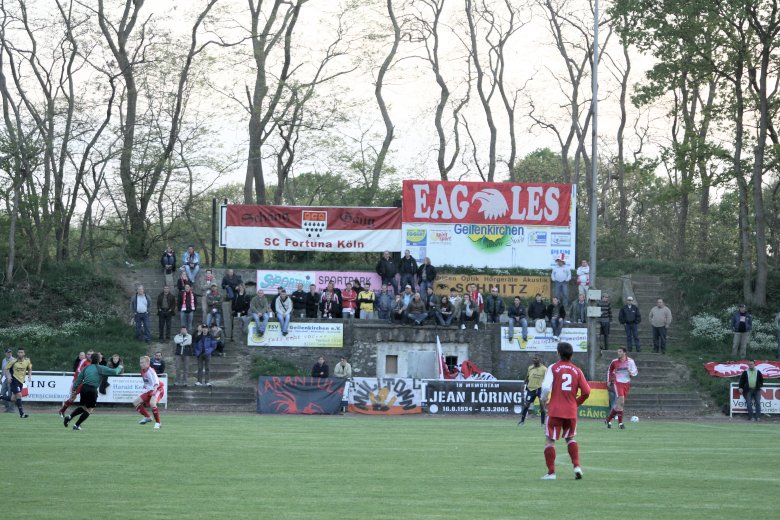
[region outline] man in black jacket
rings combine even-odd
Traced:
[[[306,294],[303,290],[303,283],[298,283],[295,291],[290,296],[293,306],[293,314],[297,320],[297,318],[304,318],[306,313]]]
[[[486,315],[486,319],[487,323],[498,323],[500,315],[504,313],[505,308],[503,300],[499,295],[497,287],[492,287],[489,295],[485,298],[484,307],[484,311]]]
[[[566,316],[564,305],[559,301],[557,297],[553,297],[551,303],[547,308],[546,313],[552,329],[553,338],[556,342],[560,337],[564,320]]]
[[[740,391],[745,399],[747,408],[748,420],[752,419],[757,422],[760,420],[761,408],[760,402],[761,398],[761,389],[763,385],[763,374],[757,369],[754,359],[748,362],[748,369],[743,372],[740,377],[739,384]]]
[[[514,327],[516,324],[520,324],[522,328],[522,336],[523,342],[527,342],[527,330],[528,324],[525,305],[523,305],[520,296],[514,297],[514,302],[507,312],[508,314],[509,322],[508,339],[511,340],[514,338]]]
[[[406,285],[410,285],[414,291],[416,284],[416,276],[418,269],[417,261],[411,255],[409,250],[405,250],[404,255],[400,260],[399,264],[400,282],[400,287],[405,287]]]
[[[321,297],[321,295],[316,291],[316,287],[313,283],[309,285],[310,292],[306,293],[304,301],[305,305],[305,317],[309,319],[315,319],[318,317],[318,313]]]
[[[316,378],[325,378],[329,377],[329,368],[325,361],[325,357],[320,356],[317,363],[312,367],[311,377]]]
[[[396,275],[398,271],[395,263],[393,260],[389,251],[385,251],[377,264],[376,269],[377,274],[381,277],[383,287],[391,283],[395,294],[399,294],[399,288],[396,279]]]
[[[627,351],[631,353],[634,343],[636,346],[636,351],[641,352],[640,342],[638,332],[638,326],[641,322],[641,315],[638,308],[634,303],[634,299],[631,295],[626,298],[626,304],[621,309],[619,313],[619,323],[623,324],[626,332],[627,344]]]

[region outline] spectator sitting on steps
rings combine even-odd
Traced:
[[[212,285],[216,285],[216,278],[213,273],[212,269],[207,269],[205,273],[205,277],[201,285],[201,294],[206,294],[211,291]]]
[[[486,314],[486,319],[487,323],[498,323],[500,316],[504,313],[505,309],[503,299],[499,296],[497,287],[492,287],[489,295],[485,298],[484,311]]]
[[[410,323],[421,326],[428,316],[425,304],[420,297],[420,293],[415,293],[407,309],[407,316]]]
[[[403,322],[404,320],[407,307],[404,303],[403,299],[401,294],[396,294],[394,298],[393,304],[391,308],[390,315],[390,322]]]
[[[243,281],[240,275],[235,274],[233,269],[227,269],[222,279],[221,286],[226,292],[227,299],[232,301],[234,299],[238,286],[243,283]]]
[[[572,303],[567,313],[568,319],[569,322],[579,324],[587,324],[587,308],[586,295],[583,293],[579,293],[577,301]]]
[[[440,326],[448,326],[452,324],[454,317],[453,308],[452,304],[447,296],[443,295],[440,299],[440,303],[436,312],[436,318]]]
[[[564,320],[566,316],[564,305],[554,296],[550,305],[548,306],[546,314],[552,328],[553,340],[558,341],[562,330]]]
[[[223,322],[222,309],[222,296],[219,289],[214,282],[211,286],[206,298],[207,308],[206,324],[209,328],[213,322],[219,327],[222,327]]]
[[[480,312],[477,304],[471,300],[471,296],[467,292],[463,297],[460,316],[461,326],[461,330],[466,329],[466,322],[474,321],[474,330],[478,330],[479,316]]]
[[[334,367],[334,377],[336,377],[348,379],[352,378],[352,368],[346,357],[342,356],[339,363]]]
[[[215,324],[213,324],[210,329],[209,333],[216,343],[215,346],[215,351],[219,357],[224,357],[224,345],[223,334],[222,329]]]
[[[281,332],[283,336],[288,336],[289,325],[293,310],[292,301],[287,295],[286,291],[282,289],[275,303],[275,312],[281,328]]]
[[[271,310],[263,290],[258,288],[255,295],[251,300],[249,312],[249,318],[254,321],[256,325],[256,331],[258,335],[263,336],[265,332],[270,316]],[[247,321],[247,327],[249,323],[249,319]]]
[[[513,304],[508,311],[509,324],[508,333],[508,339],[512,340],[514,337],[514,327],[518,324],[520,324],[522,328],[522,338],[523,342],[527,342],[527,333],[528,323],[526,309],[522,302],[520,297],[516,296],[514,299]]]

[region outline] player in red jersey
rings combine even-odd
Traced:
[[[638,373],[636,365],[633,359],[627,356],[626,349],[621,347],[617,349],[618,358],[612,361],[609,367],[607,375],[607,381],[608,387],[613,384],[614,392],[616,396],[613,406],[606,420],[607,429],[612,427],[611,422],[614,417],[618,417],[619,429],[625,429],[623,421],[623,411],[625,400],[629,393],[631,377],[635,377]]]
[[[146,410],[145,405],[150,405],[155,422],[154,429],[158,431],[161,427],[159,409],[157,404],[164,396],[165,392],[163,383],[159,379],[155,370],[150,367],[150,358],[143,355],[140,359],[141,374],[144,382],[144,392],[132,402],[140,414],[144,416],[139,422],[139,424],[145,424],[152,421],[148,411]]]
[[[75,401],[81,390],[80,384],[78,387],[72,389],[69,398],[65,400],[59,410],[59,414],[61,418],[64,418],[67,410]],[[80,361],[75,370],[73,376],[73,382],[75,382],[79,375],[85,368],[91,364],[91,358],[94,351],[89,349],[86,354],[85,358]]]
[[[578,444],[574,438],[576,434],[577,412],[577,407],[587,399],[591,390],[582,371],[571,362],[573,348],[571,344],[560,341],[556,347],[561,360],[548,367],[542,386],[541,402],[547,403],[547,421],[545,425],[545,432],[546,438],[544,454],[548,472],[542,479],[547,480],[556,480],[555,461],[556,456],[554,444],[557,439],[562,438],[566,439],[568,451],[574,468],[575,479],[581,479],[583,474],[580,464]]]

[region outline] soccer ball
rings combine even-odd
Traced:
[[[632,416],[630,420],[631,422],[635,423],[639,422],[639,417],[637,416]]]

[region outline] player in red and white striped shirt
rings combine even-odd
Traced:
[[[623,415],[623,411],[625,400],[629,393],[631,377],[635,377],[638,373],[636,365],[633,359],[628,357],[626,353],[626,349],[621,347],[617,349],[618,358],[612,361],[609,367],[607,375],[607,382],[608,386],[613,385],[616,396],[613,406],[606,420],[607,428],[611,428],[611,422],[614,417],[618,417],[619,428],[624,430]]]
[[[574,438],[576,434],[577,412],[577,407],[587,400],[591,390],[582,371],[571,362],[573,348],[571,344],[561,341],[556,347],[561,360],[548,367],[542,386],[541,403],[549,401],[547,408],[548,415],[545,430],[546,439],[544,453],[546,463],[549,471],[542,479],[547,480],[556,480],[555,461],[556,456],[554,444],[557,439],[562,438],[566,439],[568,452],[572,461],[576,479],[581,479],[583,474],[580,464],[578,444]]]
[[[145,424],[152,421],[148,411],[146,410],[145,405],[150,405],[155,422],[154,429],[158,431],[161,427],[159,409],[157,404],[164,396],[165,392],[164,385],[159,379],[155,370],[150,367],[150,359],[147,355],[140,358],[141,375],[144,383],[144,392],[133,401],[133,404],[139,413],[145,417],[138,424]]]
[[[76,398],[80,394],[81,386],[77,388],[73,389],[68,399],[64,401],[59,411],[60,417],[64,418],[67,410],[74,403]],[[91,364],[91,357],[94,352],[93,350],[89,350],[86,354],[85,358],[81,359],[73,375],[73,381],[75,382],[78,376],[85,368]]]

